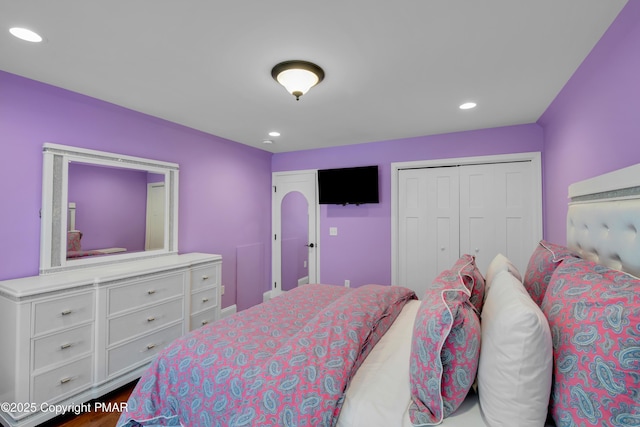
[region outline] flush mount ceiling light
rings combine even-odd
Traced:
[[[474,102],[467,102],[460,105],[459,108],[464,110],[468,109],[472,109],[476,107],[477,104]]]
[[[311,88],[323,80],[324,76],[324,71],[317,65],[306,61],[296,60],[281,62],[272,68],[271,74],[274,79],[286,88],[288,92],[295,96],[297,100]]]
[[[18,27],[14,27],[9,30],[12,35],[23,40],[36,43],[41,41],[44,39],[40,35],[28,29]]]

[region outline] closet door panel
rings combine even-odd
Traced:
[[[515,163],[506,163],[494,165],[496,189],[495,212],[496,219],[495,224],[495,235],[501,252],[511,260],[521,272],[525,271],[530,256],[536,243],[531,235],[531,231],[533,227],[533,203],[531,197],[533,190],[533,178],[530,162],[519,162]]]
[[[495,239],[496,189],[494,170],[495,165],[487,164],[485,165],[471,165],[459,167],[460,171],[460,254],[470,254],[476,256],[476,263],[481,272],[485,272],[489,264],[497,252],[500,245]]]
[[[459,234],[457,214],[459,209],[458,182],[457,168],[427,169],[403,170],[399,172],[399,265],[399,285],[413,289],[420,298],[440,271],[450,267],[457,258],[459,251]]]
[[[427,274],[428,285],[430,285],[440,272],[445,269],[451,268],[452,263],[456,261],[459,255],[459,227],[458,222],[459,200],[459,176],[457,168],[440,168],[436,169],[427,169],[425,175],[428,185],[426,208],[427,221],[430,226],[428,230],[429,234],[422,240],[426,246],[432,246],[435,242],[435,262],[429,261],[429,270]]]

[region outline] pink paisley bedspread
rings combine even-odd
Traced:
[[[210,426],[332,426],[337,420],[348,383],[369,352],[391,325],[407,301],[416,298],[412,290],[400,287],[369,285],[351,289],[327,285],[305,285],[257,306],[193,331],[173,343],[160,353],[138,383],[128,402],[128,407],[119,420],[118,426],[159,425]]]

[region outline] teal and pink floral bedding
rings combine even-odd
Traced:
[[[416,297],[412,290],[400,287],[369,285],[351,289],[326,285],[304,285],[265,303],[196,330],[177,340],[160,353],[137,384],[119,421],[118,426],[182,425],[187,426],[333,426],[337,420],[349,381],[370,351],[389,328],[407,302]]]

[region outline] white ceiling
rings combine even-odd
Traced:
[[[282,152],[535,122],[584,59],[625,4],[627,0],[329,0],[321,1],[283,0],[0,0],[0,69],[51,84],[271,152]],[[311,60],[323,68],[327,77],[298,101],[270,77],[271,68],[279,62],[293,59]],[[20,25],[39,32],[46,42],[34,45],[12,37],[7,29]],[[458,110],[458,105],[471,99],[479,104],[475,110]],[[266,134],[273,130],[281,131],[281,137],[271,138]],[[274,139],[273,145],[262,144],[263,139]]]

